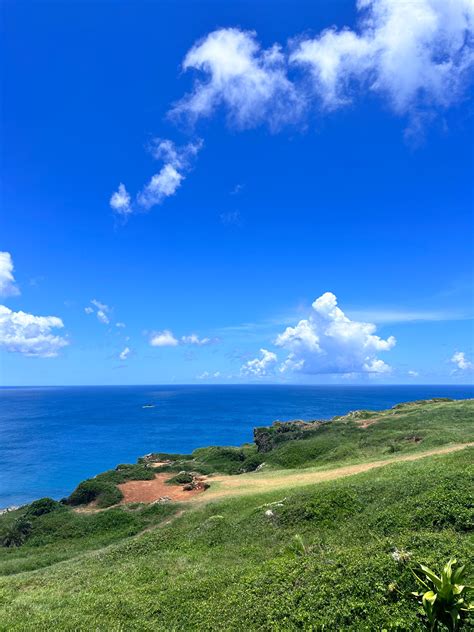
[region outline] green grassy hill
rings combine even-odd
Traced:
[[[274,426],[269,435],[283,435],[259,452],[256,445],[239,448],[210,448],[171,458],[170,469],[205,469],[212,472],[237,473],[245,462],[267,463],[260,471],[232,477],[234,491],[239,489],[239,481],[257,477],[265,483],[279,478],[279,490],[212,498],[212,486],[196,503],[120,506],[94,512],[78,512],[70,504],[40,503],[0,516],[0,532],[6,533],[18,520],[29,523],[21,546],[0,548],[0,630],[426,630],[417,602],[409,593],[418,588],[412,570],[419,561],[438,568],[451,557],[468,563],[474,553],[473,447],[467,447],[448,454],[429,456],[410,462],[395,462],[400,457],[445,445],[473,442],[473,401],[409,404],[379,413],[355,413],[312,428],[299,425],[281,432]],[[362,474],[316,484],[299,483],[285,488],[284,481],[294,481],[294,471],[320,471],[385,458],[390,464]],[[137,468],[125,468],[131,477],[139,476]],[[106,484],[114,485],[111,473]],[[118,478],[124,480],[123,465]]]

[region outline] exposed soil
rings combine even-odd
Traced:
[[[188,491],[184,491],[181,485],[169,485],[164,482],[173,475],[169,473],[156,474],[154,480],[130,481],[117,485],[124,497],[120,504],[131,503],[151,503],[156,501],[163,497],[167,497],[174,501],[184,502],[191,500],[192,497],[202,493],[204,489],[196,489]]]

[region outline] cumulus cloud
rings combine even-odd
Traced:
[[[420,106],[436,106],[447,107],[459,98],[467,73],[474,61],[473,50],[474,5],[472,0],[413,0],[407,3],[396,0],[358,0],[357,7],[362,16],[359,30],[329,28],[314,38],[302,38],[290,55],[290,61],[311,70],[314,92],[324,106],[331,109],[347,104],[357,92],[371,91],[385,97],[395,112],[402,114]]]
[[[178,147],[173,141],[166,139],[153,139],[149,148],[154,158],[163,162],[160,171],[152,176],[150,180],[137,195],[135,203],[132,203],[131,197],[122,183],[112,196],[110,200],[110,205],[115,212],[123,216],[142,210],[148,210],[154,206],[159,205],[167,198],[175,194],[192,165],[192,161],[202,147],[202,143],[200,139]]]
[[[110,205],[113,210],[120,215],[129,215],[132,211],[131,200],[131,196],[127,191],[123,183],[120,183],[117,191],[113,193],[110,199]]]
[[[184,116],[194,121],[199,118],[211,116],[220,105],[224,107],[231,123],[243,128],[255,126],[263,121],[275,129],[282,124],[298,117],[303,107],[302,97],[287,76],[287,60],[280,46],[276,44],[267,49],[262,49],[256,38],[256,33],[252,31],[242,31],[236,28],[227,28],[214,31],[193,46],[184,59],[183,70],[194,69],[203,73],[205,77],[196,81],[193,91],[176,104],[171,112],[172,116]]]
[[[61,349],[69,344],[65,338],[51,333],[55,329],[61,329],[65,326],[60,318],[53,316],[36,316],[21,311],[15,312],[0,304],[0,345],[10,352],[16,352],[26,356],[47,357],[56,357]]]
[[[272,373],[278,360],[277,356],[274,352],[261,348],[260,351],[261,357],[250,360],[242,366],[240,372],[242,376],[265,377]]]
[[[131,352],[131,349],[127,346],[121,351],[119,355],[119,359],[123,361],[127,360]]]
[[[465,352],[456,351],[451,358],[451,362],[456,365],[457,370],[464,371],[469,370],[473,368],[473,363],[469,361],[466,357]]]
[[[376,94],[385,100],[397,114],[411,113],[418,117],[420,108],[446,108],[460,98],[474,62],[474,3],[470,0],[413,0],[407,3],[396,0],[358,0],[359,24],[355,29],[330,27],[313,37],[296,36],[285,46],[275,44],[266,50],[261,47],[254,32],[230,28],[220,29],[210,33],[191,48],[184,59],[183,69],[200,73],[192,91],[172,108],[171,116],[184,116],[191,121],[210,116],[220,107],[226,112],[230,123],[242,128],[264,123],[275,129],[285,123],[300,121],[308,112],[316,110],[319,114],[345,106],[361,95]]]
[[[162,331],[153,333],[150,339],[150,345],[156,347],[176,346],[180,343],[174,336],[170,330],[164,330]]]
[[[89,302],[95,307],[87,306],[84,308],[85,314],[91,314],[95,313],[97,318],[101,323],[106,324],[110,324],[110,316],[111,308],[107,305],[101,302],[96,299],[93,299]]]
[[[391,370],[385,362],[377,357],[378,353],[392,349],[397,342],[393,336],[383,339],[375,334],[376,328],[374,324],[350,320],[338,306],[336,296],[327,292],[313,302],[311,312],[308,318],[300,321],[295,327],[287,327],[284,332],[278,335],[275,341],[275,345],[290,352],[280,368],[281,373],[289,371],[310,374],[332,373],[336,374],[359,373],[385,373]]]
[[[11,255],[9,252],[0,252],[0,296],[4,296],[4,297],[17,295],[21,293],[16,285],[13,273],[14,267]]]

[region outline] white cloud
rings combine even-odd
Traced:
[[[153,333],[150,339],[150,345],[155,347],[176,346],[180,343],[174,336],[170,330],[164,330],[162,331]]]
[[[124,184],[120,183],[117,191],[113,193],[110,199],[110,205],[113,210],[117,213],[121,215],[127,215],[132,212],[131,199],[130,195],[125,188]]]
[[[150,145],[150,151],[155,159],[162,161],[164,164],[158,173],[154,174],[150,180],[137,195],[135,204],[132,203],[131,198],[123,184],[119,185],[118,191],[113,194],[110,200],[110,204],[113,210],[122,215],[128,215],[141,209],[148,210],[153,206],[161,204],[166,198],[174,195],[180,186],[191,166],[193,159],[201,149],[203,144],[201,139],[179,146],[167,139],[153,139]]]
[[[268,49],[262,50],[253,31],[242,31],[237,28],[226,28],[213,31],[192,47],[185,57],[183,64],[183,70],[194,69],[205,73],[205,79],[196,81],[193,91],[176,104],[171,112],[172,116],[185,116],[194,121],[199,118],[212,115],[219,106],[225,107],[231,123],[243,128],[251,127],[264,121],[274,128],[299,116],[303,105],[300,96],[287,76],[287,62],[280,46],[276,44]]]
[[[84,310],[86,314],[91,314],[95,312],[98,320],[104,324],[110,324],[110,316],[111,308],[107,305],[101,302],[96,299],[92,299],[91,303],[96,309],[89,306],[85,307]]]
[[[404,323],[428,321],[433,322],[472,319],[472,314],[458,310],[451,309],[441,310],[434,310],[390,309],[376,309],[366,309],[362,310],[356,309],[347,310],[351,317],[355,319],[373,322],[380,324],[385,323]]]
[[[473,36],[474,32],[474,3],[470,0],[358,0],[359,24],[355,29],[330,27],[314,37],[298,36],[292,39],[286,48],[276,43],[270,49],[262,49],[254,32],[225,28],[211,32],[190,49],[183,62],[183,70],[193,69],[201,74],[192,91],[172,108],[171,116],[184,116],[193,122],[202,117],[209,117],[221,106],[226,112],[230,123],[241,128],[251,127],[264,122],[274,129],[287,122],[301,121],[305,114],[314,109],[319,113],[347,105],[357,96],[371,93],[381,96],[397,114],[411,113],[415,117],[420,117],[420,108],[448,107],[460,98],[474,62]]]
[[[51,333],[53,329],[61,329],[65,326],[60,318],[52,316],[36,316],[21,311],[15,312],[0,304],[0,345],[10,352],[16,352],[26,356],[47,357],[56,357],[60,349],[70,344],[66,339]]]
[[[161,204],[165,198],[174,195],[183,180],[183,176],[170,164],[165,164],[158,174],[154,175],[138,196],[138,203],[147,210],[153,206]]]
[[[419,373],[417,371],[413,370],[409,370],[408,373],[409,376],[412,377],[418,377],[419,375]]]
[[[315,94],[326,108],[332,109],[348,103],[357,92],[371,91],[385,97],[395,112],[402,114],[420,106],[433,106],[447,107],[459,98],[467,73],[473,62],[473,39],[474,5],[472,0],[413,0],[409,2],[397,0],[358,0],[357,7],[361,14],[360,30],[329,28],[315,38],[299,40],[289,60],[309,69],[312,74]]]
[[[195,345],[200,346],[204,346],[218,342],[218,338],[211,338],[207,337],[199,338],[198,334],[192,334],[180,337],[182,344]]]
[[[15,283],[13,272],[14,268],[12,258],[10,252],[0,252],[0,296],[13,296],[21,293]]]
[[[117,328],[125,328],[126,326],[127,325],[123,322],[116,322],[115,325]]]
[[[454,353],[451,359],[451,362],[456,365],[457,369],[463,371],[469,370],[473,368],[473,364],[466,357],[464,352],[459,351]]]
[[[131,352],[131,349],[127,346],[121,351],[119,355],[119,359],[123,361],[127,360]]]
[[[300,321],[295,327],[287,327],[283,333],[277,336],[274,344],[290,352],[280,368],[281,372],[291,371],[309,374],[332,373],[336,374],[355,373],[385,373],[391,370],[385,362],[377,357],[378,352],[391,350],[396,342],[392,335],[385,340],[374,334],[377,327],[373,324],[350,320],[337,305],[337,300],[334,294],[327,292],[312,303],[312,311],[308,318]]]
[[[204,371],[204,372],[196,376],[198,380],[205,380],[213,378],[215,379],[221,377],[221,372],[217,371],[213,373],[207,372],[209,371]]]
[[[240,371],[241,375],[246,376],[264,377],[273,371],[278,360],[277,355],[273,352],[267,350],[261,347],[260,351],[261,357],[250,360],[243,365]]]
[[[171,330],[162,330],[164,331],[153,333],[150,338],[150,344],[153,346],[173,346],[184,345],[205,346],[217,343],[220,339],[206,337],[200,338],[197,334],[193,333],[189,335],[185,335],[178,339],[174,335]]]
[[[223,109],[230,124],[241,129],[264,124],[275,130],[288,123],[305,124],[310,114],[322,115],[351,103],[358,96],[377,95],[398,115],[409,115],[411,122],[410,131],[412,135],[437,111],[448,107],[460,100],[469,81],[474,63],[474,0],[357,0],[356,7],[360,19],[354,29],[330,27],[313,37],[298,35],[284,45],[275,43],[267,49],[261,46],[254,31],[245,31],[238,28],[222,28],[209,33],[193,45],[184,58],[182,66],[184,71],[194,71],[197,75],[192,90],[170,108],[169,117],[194,123]],[[138,194],[134,202],[122,182],[110,199],[111,208],[122,217],[143,209],[148,210],[176,193],[202,144],[200,140],[178,147],[169,139],[157,139],[150,144],[151,154],[164,164]]]

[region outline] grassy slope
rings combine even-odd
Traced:
[[[288,493],[282,507],[273,507],[273,517],[266,517],[264,504],[282,499],[281,492],[212,503],[184,515],[171,524],[101,551],[44,569],[0,580],[1,629],[96,630],[126,629],[135,630],[206,629],[219,630],[226,621],[225,629],[290,629],[326,624],[326,629],[369,630],[381,629],[422,630],[409,590],[416,588],[409,568],[394,561],[390,554],[394,547],[408,549],[415,558],[436,565],[453,555],[467,561],[474,551],[467,531],[473,527],[472,503],[468,503],[472,486],[474,449],[468,448],[460,452],[410,463],[394,464],[377,471]],[[290,549],[293,535],[301,534],[309,552],[299,556]],[[390,592],[387,586],[395,581],[402,594]]]
[[[361,462],[395,454],[408,453],[427,450],[444,444],[474,441],[474,400],[462,400],[453,402],[427,403],[410,403],[388,410],[374,413],[367,421],[373,421],[373,425],[363,428],[357,418],[352,415],[336,418],[329,424],[325,424],[313,435],[302,441],[293,441],[282,444],[265,457],[266,462],[278,468],[288,468]]]
[[[292,629],[324,626],[328,629],[422,629],[412,599],[405,595],[416,587],[408,567],[395,563],[390,554],[393,547],[409,549],[415,558],[435,565],[454,555],[465,561],[474,553],[469,532],[473,528],[472,485],[472,448],[457,453],[389,466],[347,479],[305,487],[206,503],[201,507],[187,506],[186,514],[170,524],[135,537],[128,537],[162,522],[177,506],[108,510],[98,514],[74,514],[70,509],[38,518],[35,535],[21,548],[0,550],[0,630],[222,629],[223,620],[227,629]],[[346,439],[354,446],[352,456],[327,442],[328,433],[281,445],[264,459],[277,454],[274,463],[294,464],[295,456],[306,466],[339,463],[356,462],[383,454],[390,442],[402,447],[384,454],[425,450],[436,445],[472,440],[472,402],[415,406],[401,414],[391,415],[363,431],[347,419],[331,425],[344,443]],[[308,554],[298,555],[289,549],[295,533],[302,535]],[[273,507],[274,516],[266,517],[264,504],[285,498],[283,507]],[[425,434],[419,444],[405,439],[414,434]],[[397,582],[402,595],[388,591],[390,582]],[[265,476],[275,477],[278,473],[270,470]],[[299,458],[296,443],[304,456]],[[11,514],[0,520],[13,520]]]

